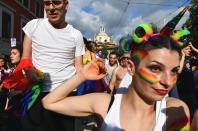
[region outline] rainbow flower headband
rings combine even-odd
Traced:
[[[176,41],[176,42],[179,46],[183,46],[187,43],[185,43],[179,39],[181,39],[181,38],[189,35],[191,33],[186,29],[182,29],[184,30],[178,31],[172,35],[171,34],[172,39]]]
[[[132,34],[131,34],[134,41],[134,42],[139,43],[145,43],[143,42],[148,41],[148,39],[154,36],[161,35],[158,33],[153,33],[152,27],[148,24],[147,23],[143,23],[139,25],[136,29],[132,31]],[[178,31],[172,35],[170,36],[178,45],[179,46],[181,47],[185,45],[185,43],[179,39],[181,39],[181,38],[186,36],[190,34],[190,32],[186,29],[182,29],[184,30]]]
[[[149,38],[153,35],[153,31],[150,25],[146,24],[147,23],[143,23],[139,25],[136,29],[132,31],[132,36],[133,40],[137,43],[141,43],[148,40],[148,38]]]

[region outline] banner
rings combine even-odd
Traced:
[[[188,9],[188,6],[187,6],[180,12],[179,13],[177,16],[173,17],[173,19],[168,22],[160,31],[160,34],[167,35],[168,36],[172,33],[176,26],[179,22],[185,13]]]

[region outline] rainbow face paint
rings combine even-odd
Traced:
[[[155,75],[151,73],[145,69],[144,68],[140,68],[139,70],[138,68],[138,75],[143,79],[149,83],[152,84],[152,85],[157,83],[158,81],[156,75]]]
[[[139,64],[142,59],[146,56],[148,55],[147,51],[143,51],[137,50],[135,51],[134,52],[132,57],[132,61],[137,64]]]
[[[187,117],[180,119],[171,125],[171,127],[167,130],[170,131],[190,131],[190,118],[185,118]]]
[[[174,76],[172,80],[173,84],[176,84],[177,80],[177,76]]]

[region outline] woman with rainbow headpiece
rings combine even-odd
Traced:
[[[173,131],[177,130],[184,131],[188,131],[190,128],[189,117],[189,109],[185,103],[177,99],[166,97],[168,93],[176,82],[177,80],[177,72],[179,68],[180,56],[180,46],[169,36],[164,36],[158,33],[153,33],[152,29],[149,25],[145,24],[138,27],[132,34],[135,41],[131,60],[128,61],[128,69],[133,78],[132,82],[127,92],[116,94],[112,98],[110,94],[104,93],[95,93],[73,97],[68,96],[79,84],[86,80],[95,80],[103,78],[106,74],[106,70],[103,61],[100,59],[95,59],[69,80],[64,83],[42,99],[44,107],[49,110],[66,115],[79,116],[85,116],[94,113],[99,116],[102,124],[100,128],[101,131],[123,131],[121,130],[129,131],[133,130],[140,131],[164,131],[168,130]],[[150,31],[147,30],[148,27]]]

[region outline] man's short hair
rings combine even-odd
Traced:
[[[115,51],[111,51],[113,52],[110,52],[109,56],[112,55],[116,55],[117,57],[117,53]]]

